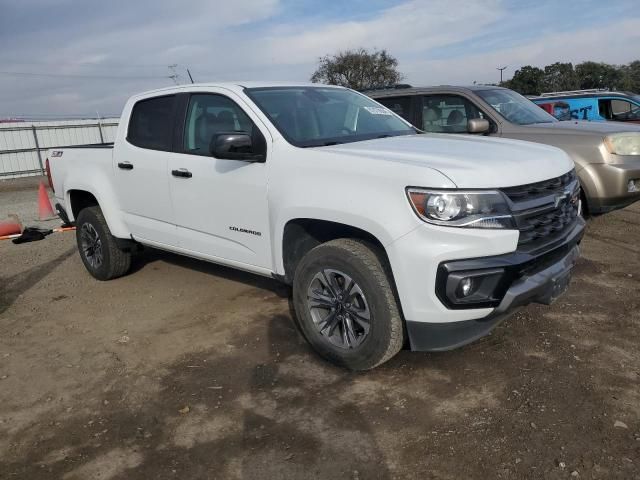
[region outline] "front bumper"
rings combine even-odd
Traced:
[[[629,182],[635,180],[640,181],[640,160],[633,159],[623,163],[592,164],[585,167],[584,172],[578,173],[581,178],[587,173],[591,179],[580,180],[586,185],[593,185],[589,192],[590,196],[587,200],[589,213],[596,214],[604,213],[627,206],[640,199],[640,191],[634,192],[629,192]]]
[[[579,255],[579,243],[584,233],[584,222],[580,219],[562,244],[550,251],[535,257],[517,251],[510,254],[466,260],[447,262],[449,267],[467,271],[471,269],[506,268],[510,275],[510,283],[498,305],[484,318],[454,322],[436,323],[406,320],[406,324],[411,349],[421,351],[440,351],[453,349],[469,343],[487,334],[503,320],[512,314],[520,307],[533,303],[550,304],[568,288],[572,269]]]

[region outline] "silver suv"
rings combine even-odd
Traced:
[[[412,88],[403,86],[399,88],[389,88],[364,92],[424,131],[433,133],[482,134],[529,141],[556,146],[566,151],[575,162],[576,170],[582,186],[582,207],[590,214],[598,214],[624,207],[640,199],[640,126],[613,122],[559,121],[529,100],[516,92],[508,89],[494,86],[444,86]]]

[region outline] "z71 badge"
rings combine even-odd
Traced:
[[[63,151],[53,151],[51,155],[53,157],[61,157],[63,155]]]

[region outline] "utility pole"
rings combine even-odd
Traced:
[[[177,64],[173,64],[168,66],[169,71],[170,69],[171,75],[168,76],[173,80],[176,85],[180,85],[179,77],[180,77],[176,70],[176,69],[178,65]]]
[[[497,71],[498,69],[500,72],[500,85],[502,85],[503,81],[503,71],[509,67],[507,66],[503,66],[505,67],[497,67]]]

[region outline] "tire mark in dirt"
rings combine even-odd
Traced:
[[[621,242],[614,238],[608,237],[594,232],[590,232],[589,237],[598,241],[609,244],[636,254],[640,254],[640,250],[635,249],[629,246],[625,243]]]

